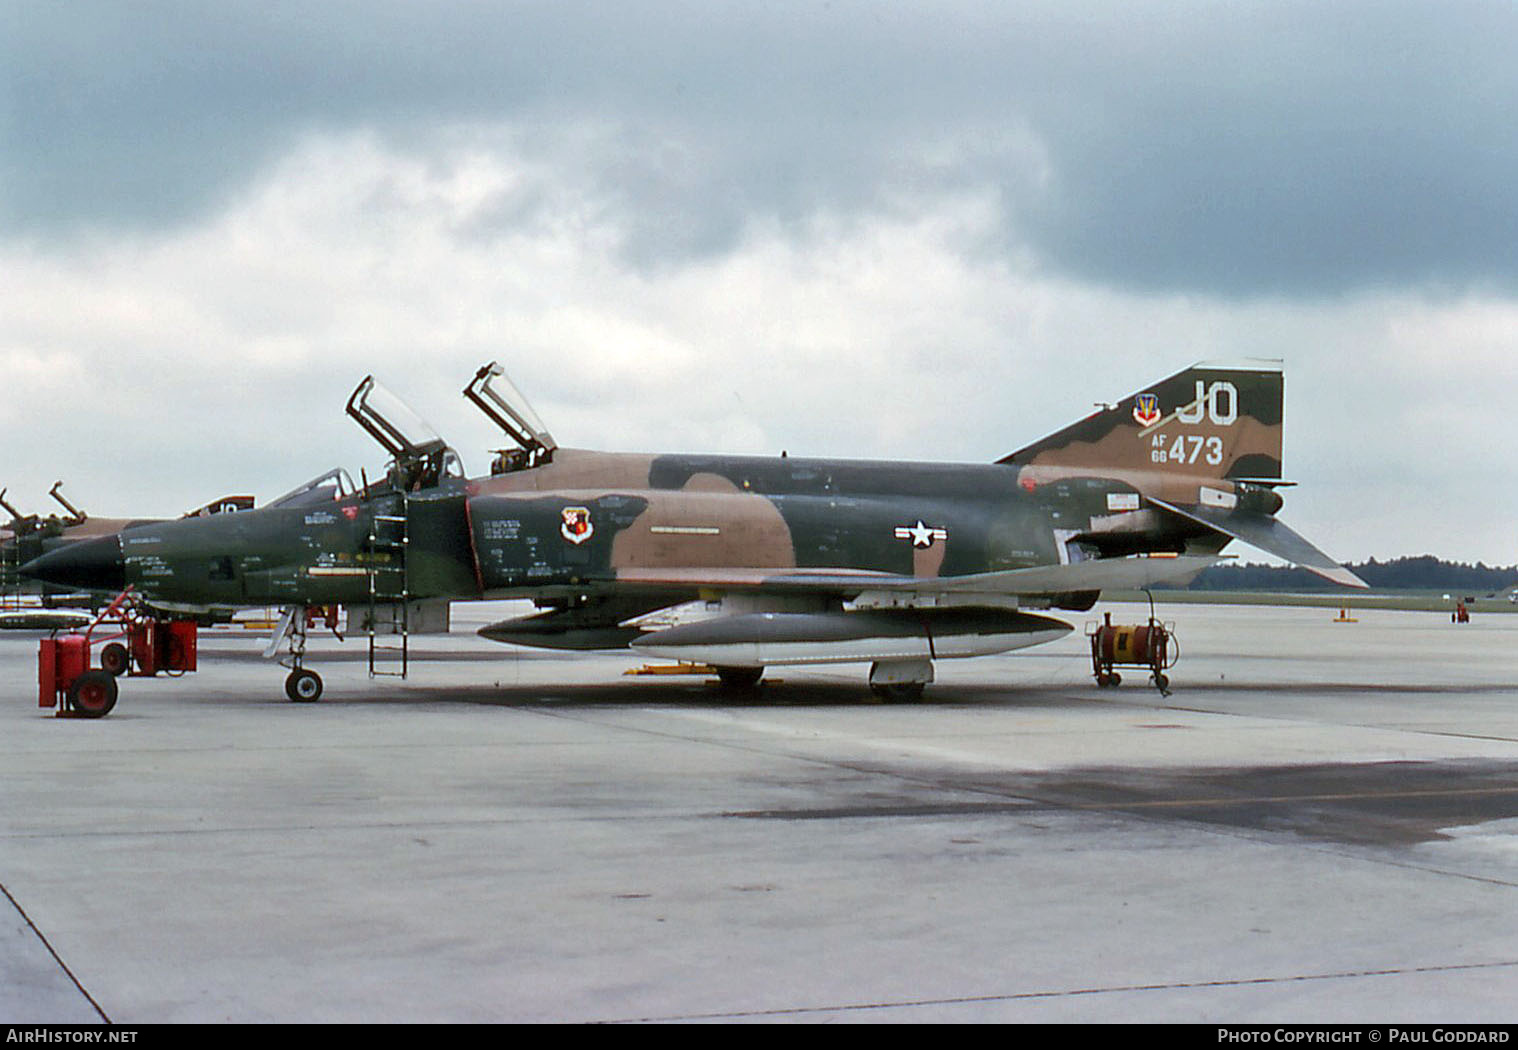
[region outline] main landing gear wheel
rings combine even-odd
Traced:
[[[98,718],[103,717],[113,709],[118,697],[118,685],[113,675],[103,670],[92,670],[79,675],[69,687],[67,693],[70,708],[81,717]]]
[[[100,669],[117,678],[128,670],[129,662],[128,649],[120,643],[114,642],[103,647],[100,658]]]
[[[886,683],[872,683],[870,687],[875,696],[886,703],[907,703],[920,701],[924,695],[926,683],[920,682]]]
[[[293,670],[286,680],[285,690],[290,700],[297,702],[312,702],[318,700],[323,690],[323,684],[319,674],[306,669]]]
[[[762,680],[764,667],[716,667],[715,670],[721,684],[724,688],[736,690],[746,690],[756,688]]]

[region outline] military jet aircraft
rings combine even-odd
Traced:
[[[10,515],[10,520],[0,531],[0,603],[15,605],[22,590],[18,569],[20,565],[64,544],[95,538],[112,536],[134,522],[128,519],[105,519],[92,517],[75,507],[61,492],[62,482],[58,481],[48,493],[64,510],[63,514],[54,513],[49,515],[24,514],[6,500],[8,489],[0,489],[0,508]],[[46,616],[34,613],[30,619],[24,621],[11,617],[14,622],[41,623],[49,622]],[[59,596],[43,587],[43,599],[50,602]],[[72,623],[72,618],[64,616],[53,621],[59,624]]]
[[[256,511],[143,526],[48,554],[23,568],[28,575],[61,584],[117,591],[130,584],[153,603],[280,605],[288,610],[271,650],[289,641],[287,695],[306,701],[321,695],[321,679],[303,664],[309,608],[340,604],[366,611],[373,674],[377,633],[406,634],[410,617],[433,602],[530,597],[541,611],[488,626],[479,633],[502,642],[559,649],[620,648],[711,665],[726,685],[753,686],[769,665],[868,662],[870,686],[887,699],[916,699],[933,677],[933,661],[1013,650],[1060,638],[1071,626],[1044,611],[1090,609],[1102,590],[1189,579],[1236,539],[1351,587],[1365,584],[1279,521],[1283,382],[1279,362],[1197,364],[991,464],[953,464],[717,455],[611,453],[561,448],[495,363],[481,369],[463,392],[511,439],[486,477],[467,478],[446,443],[367,378],[346,409],[393,457],[384,478],[358,485],[335,469]],[[695,607],[698,616],[671,624],[665,610]]]
[[[58,481],[49,489],[49,495],[63,507],[65,514],[25,515],[5,500],[9,489],[0,488],[0,508],[11,515],[11,521],[0,529],[0,544],[15,549],[16,557],[7,560],[24,563],[62,545],[88,539],[114,535],[126,528],[149,523],[156,523],[158,519],[101,518],[91,516],[74,506],[61,492],[63,482]],[[199,517],[211,514],[250,510],[255,505],[253,496],[240,495],[223,497],[187,513],[183,517]]]
[[[48,492],[62,507],[65,514],[25,515],[5,499],[9,489],[0,489],[0,506],[12,518],[0,531],[0,628],[42,629],[74,626],[80,618],[77,612],[51,612],[23,606],[22,594],[39,591],[43,606],[86,606],[98,602],[98,597],[80,593],[80,588],[39,587],[23,588],[18,567],[64,545],[100,538],[114,539],[123,529],[158,522],[154,519],[100,518],[86,514],[62,495],[60,480]],[[226,496],[188,513],[186,517],[251,509],[255,504],[252,496]]]

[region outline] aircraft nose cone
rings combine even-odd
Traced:
[[[18,571],[23,576],[59,587],[116,592],[125,589],[125,568],[119,538],[112,535],[72,543],[55,549],[21,566]]]

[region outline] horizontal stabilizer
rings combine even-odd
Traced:
[[[1181,506],[1150,498],[1152,502],[1172,512],[1205,525],[1235,539],[1299,566],[1342,586],[1364,588],[1369,586],[1351,571],[1339,564],[1300,535],[1273,517],[1202,505]]]

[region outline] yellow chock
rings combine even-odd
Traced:
[[[624,671],[624,675],[712,675],[716,673],[715,669],[705,664],[680,663],[672,665],[648,665]]]

